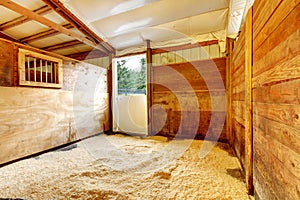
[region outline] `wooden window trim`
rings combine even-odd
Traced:
[[[62,59],[55,58],[50,56],[38,53],[28,50],[19,48],[18,59],[18,67],[19,81],[19,85],[22,86],[42,87],[51,88],[62,88],[63,84],[63,76],[62,63]],[[58,70],[57,68],[58,76],[58,82],[56,83],[34,82],[36,81],[26,81],[26,68],[25,64],[26,60],[26,56],[34,57],[37,58],[52,62],[54,62],[58,63]]]

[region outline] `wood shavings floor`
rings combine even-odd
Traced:
[[[0,198],[45,199],[118,199],[123,200],[130,199],[153,200],[161,200],[165,199],[172,200],[192,199],[214,200],[228,200],[232,199],[241,200],[247,200],[252,199],[247,195],[246,186],[242,179],[237,158],[232,156],[227,145],[219,143],[203,158],[198,157],[203,141],[182,140],[170,141],[162,137],[152,137],[144,139],[120,135],[101,135],[79,142],[76,147],[67,151],[56,151],[44,154],[37,157],[20,161],[0,168]]]

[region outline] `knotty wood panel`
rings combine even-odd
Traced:
[[[218,135],[221,134],[219,140],[226,141],[226,119],[225,121],[226,109],[225,82],[226,76],[226,58],[217,58],[217,59],[176,64],[170,64],[166,66],[155,66],[152,68],[153,84],[152,105],[154,108],[152,112],[152,134],[158,134],[171,137],[193,138],[204,139],[204,138],[213,140],[218,139]]]
[[[300,144],[299,140],[300,124],[299,120],[300,110],[299,106],[300,56],[299,57],[300,49],[300,23],[299,19],[300,9],[299,1],[279,0],[264,0],[260,1],[255,1],[253,8],[253,28],[254,32],[253,43],[254,50],[253,55],[253,136],[254,141],[253,152],[254,185],[258,199],[300,199],[299,179],[300,175]]]

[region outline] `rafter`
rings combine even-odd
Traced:
[[[90,50],[92,51],[87,51],[79,53],[67,55],[64,56],[68,57],[78,60],[82,60],[91,59],[103,57],[108,56],[106,55],[102,52],[98,50]]]
[[[21,24],[26,22],[31,21],[31,19],[25,16],[21,16],[21,17],[16,18],[10,21],[4,23],[0,25],[0,30],[3,31],[12,27],[17,26]],[[49,13],[49,12],[53,10],[47,5],[44,6],[33,11],[33,12],[37,14],[42,15]]]
[[[32,35],[22,38],[19,40],[23,43],[28,43],[33,41],[42,39],[48,37],[56,35],[60,33],[61,32],[59,32],[55,30],[51,29],[46,31],[45,31]],[[63,27],[69,29],[73,28],[74,27],[70,24],[66,24],[64,25],[63,26]]]
[[[115,51],[115,50],[111,45],[106,42],[104,42],[102,38],[101,38],[96,34],[86,25],[79,19],[73,14],[58,0],[42,0],[50,7],[51,7],[59,14],[71,24],[79,30],[88,37],[93,39],[97,44],[101,44],[103,46],[112,53],[116,52]]]
[[[7,8],[23,15],[44,25],[57,31],[67,35],[94,48],[104,52],[109,55],[111,52],[101,45],[94,42],[81,35],[74,32],[62,26],[57,24],[50,20],[16,3],[12,1],[8,0],[2,0],[1,2],[0,0],[0,5],[1,5]]]
[[[20,41],[12,37],[1,31],[0,32],[0,38],[1,38],[15,42],[20,43]]]
[[[42,48],[44,50],[49,51],[53,51],[62,49],[71,47],[76,45],[80,45],[85,44],[77,40],[73,40],[71,41],[65,42],[50,46]]]

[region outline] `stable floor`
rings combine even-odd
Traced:
[[[166,138],[157,136],[146,138],[142,138],[119,135],[109,135],[104,134],[87,139],[69,147],[17,162],[0,168],[0,198],[45,199],[136,199],[150,200],[155,199],[161,200],[166,199],[187,199],[220,200],[224,199],[248,200],[252,198],[247,195],[246,187],[241,175],[240,167],[237,158],[233,156],[227,144],[217,143],[213,147],[213,143],[205,141],[181,140],[174,140],[170,141]]]

